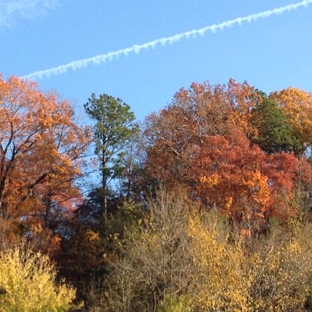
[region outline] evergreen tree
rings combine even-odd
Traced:
[[[252,110],[252,116],[251,121],[253,125],[257,128],[258,132],[258,136],[251,139],[253,142],[259,145],[261,149],[270,154],[284,151],[285,152],[290,152],[296,149],[299,143],[297,139],[293,134],[291,125],[287,123],[287,120],[285,115],[281,108],[277,105],[275,101],[267,97],[263,92],[259,91],[259,93],[262,97],[262,101]]]
[[[95,153],[99,161],[99,169],[101,173],[101,186],[103,193],[103,204],[102,206],[104,219],[107,223],[107,205],[108,185],[113,179],[122,175],[124,168],[123,158],[124,158],[126,152],[125,148],[133,136],[137,133],[139,129],[138,125],[135,121],[135,117],[134,113],[130,111],[130,106],[122,101],[121,99],[104,94],[101,95],[97,98],[94,93],[84,106],[86,113],[96,122],[93,129],[95,146]]]

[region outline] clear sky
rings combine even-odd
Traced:
[[[0,71],[5,79],[12,74],[22,77],[41,71],[49,70],[42,74],[30,76],[31,80],[36,80],[42,90],[56,89],[63,97],[72,101],[77,112],[81,111],[84,104],[93,92],[97,95],[104,93],[120,98],[130,105],[138,120],[143,120],[148,114],[166,106],[181,87],[188,88],[192,82],[227,83],[231,77],[240,82],[246,81],[251,85],[268,93],[277,90],[292,86],[312,92],[312,0],[278,0],[152,0],[0,0]],[[66,67],[58,66],[69,64],[66,72],[62,73]],[[299,4],[295,10],[291,4]],[[280,12],[274,9],[284,7]],[[193,30],[200,30],[189,34]]]

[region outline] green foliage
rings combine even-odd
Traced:
[[[134,113],[130,111],[130,106],[122,102],[122,100],[105,94],[100,95],[97,99],[94,93],[84,106],[86,112],[96,123],[94,127],[95,153],[99,158],[101,167],[100,168],[105,179],[114,178],[120,175],[122,170],[121,165],[121,161],[124,155],[124,148],[129,141],[138,131],[138,124],[135,123],[135,118]]]
[[[31,312],[43,311],[50,312],[64,312],[74,308],[73,301],[75,298],[75,290],[63,281],[57,285],[55,282],[57,272],[47,256],[20,248],[0,252],[0,312],[12,312],[16,311]]]
[[[182,296],[182,298],[172,297],[174,298],[165,298],[164,302],[163,302],[157,310],[157,312],[183,312],[190,311],[189,309],[185,308],[185,303]]]
[[[124,239],[126,231],[134,231],[138,230],[140,226],[143,222],[144,214],[141,207],[130,200],[129,202],[124,202],[119,204],[116,209],[114,213],[110,215],[107,225],[105,229],[105,236],[110,238],[114,237],[118,237],[121,244]]]
[[[99,161],[99,167],[101,174],[101,182],[104,194],[103,207],[103,211],[105,222],[107,224],[107,205],[108,185],[111,180],[122,175],[125,168],[124,160],[126,152],[125,148],[131,139],[138,133],[139,129],[138,125],[135,121],[134,113],[130,111],[130,106],[122,102],[122,100],[105,94],[100,95],[97,99],[94,93],[88,101],[84,106],[86,113],[96,122],[94,126],[94,131],[95,153]]]
[[[292,87],[289,87],[283,90],[272,92],[269,97],[274,100],[283,111],[284,112],[288,122],[292,126],[293,132],[298,139],[300,143],[295,152],[297,156],[302,156],[306,149],[312,145],[312,105],[311,107],[312,99],[312,93]]]
[[[296,149],[299,143],[295,136],[293,135],[292,131],[292,127],[287,122],[286,116],[281,108],[277,105],[275,101],[267,97],[264,93],[260,92],[261,97],[262,95],[262,100],[252,111],[251,124],[255,126],[258,131],[258,136],[251,141],[256,142],[261,148],[263,150],[268,153],[275,153],[284,151],[288,152]]]
[[[60,206],[53,210],[54,204],[78,195],[78,190],[69,182],[80,174],[78,160],[92,138],[71,122],[72,111],[68,105],[59,113],[58,100],[48,119],[44,107],[52,109],[51,102],[46,99],[46,106],[42,106],[43,97],[37,97],[37,91],[17,103],[15,98],[8,97],[5,116],[13,104],[19,104],[13,114],[29,111],[24,128],[25,115],[13,124],[2,122],[7,144],[2,147],[2,211],[0,222],[0,305],[0,312],[20,311],[31,312],[39,311],[56,312],[80,308],[72,304],[82,298],[85,302],[83,311],[120,312],[135,311],[139,312],[258,311],[304,311],[311,302],[312,287],[311,166],[302,154],[306,146],[311,146],[312,95],[293,88],[273,93],[269,97],[245,83],[240,84],[231,79],[228,85],[192,84],[190,90],[180,89],[168,107],[148,117],[143,137],[139,135],[139,128],[129,106],[120,99],[104,94],[97,97],[93,94],[83,107],[93,122],[93,135],[95,166],[101,174],[101,185],[90,192],[85,200],[70,202],[72,209],[65,214]],[[27,235],[34,249],[49,252],[50,257],[22,248],[9,249]],[[15,130],[25,128],[19,139],[23,143],[18,146],[12,138],[18,134]],[[33,132],[34,116],[43,114],[38,123],[38,132]],[[61,280],[56,283],[56,276],[65,276],[78,291]],[[117,178],[120,183],[119,195],[111,181]],[[9,159],[17,150],[23,153],[13,162]],[[60,271],[56,271],[50,260],[52,253]],[[4,92],[8,85],[0,80],[0,91]],[[44,214],[49,215],[44,225],[39,220]],[[25,83],[15,81],[15,90]],[[39,207],[42,214],[34,216]],[[69,159],[61,158],[68,152]]]

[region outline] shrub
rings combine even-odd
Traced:
[[[67,285],[62,280],[58,285],[55,281],[57,272],[55,268],[48,257],[42,254],[31,251],[24,248],[19,247],[0,252],[0,312],[7,312],[22,311],[26,312],[43,311],[50,312],[67,311],[73,307],[73,301],[75,298],[75,289]]]

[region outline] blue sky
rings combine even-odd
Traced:
[[[241,24],[233,23],[232,27],[216,28],[214,33],[208,30],[201,36],[181,37],[179,41],[168,43],[164,46],[159,43],[155,44],[154,48],[140,49],[139,53],[129,52],[127,56],[122,54],[98,65],[89,62],[85,67],[74,70],[69,69],[66,73],[55,75],[32,76],[42,90],[56,90],[65,98],[71,100],[78,115],[83,109],[83,105],[92,93],[99,94],[105,93],[122,99],[129,104],[139,120],[143,120],[148,114],[164,107],[172,100],[174,94],[182,87],[188,88],[192,82],[227,83],[231,77],[240,83],[244,81],[268,93],[292,86],[312,92],[312,1],[278,0],[263,0],[259,1],[243,0],[195,0],[191,1],[179,0],[111,0],[0,0],[0,71],[6,79],[10,75],[24,76],[39,71],[48,70],[74,61],[86,59],[150,42],[160,38],[171,38],[178,34],[201,29],[266,11],[271,11],[270,16],[250,21],[245,20]],[[295,3],[301,3],[296,10],[286,10],[276,15],[274,9],[288,6]]]

